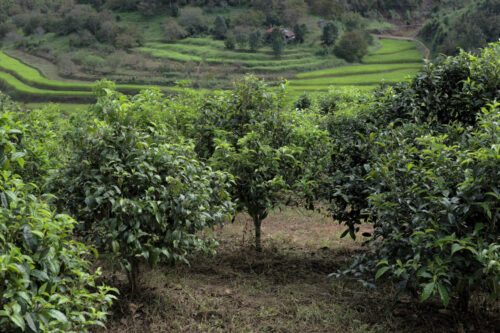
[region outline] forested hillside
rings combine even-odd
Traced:
[[[460,0],[451,0],[449,1],[437,1],[432,10],[431,16],[422,28],[419,34],[430,46],[435,53],[453,54],[458,52],[458,47],[468,50],[472,50],[482,47],[487,43],[497,41],[500,37],[500,0],[476,0],[472,1]]]

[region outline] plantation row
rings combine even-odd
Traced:
[[[216,41],[205,38],[188,38],[172,44],[158,43],[149,43],[138,49],[155,57],[184,62],[205,62],[217,65],[239,65],[243,71],[274,73],[293,71],[305,71],[325,67],[336,67],[340,65],[339,60],[315,54],[315,50],[305,46],[299,46],[289,49],[285,49],[284,53],[279,59],[269,50],[257,53],[230,50],[224,49],[223,41]],[[400,64],[409,64],[404,67],[410,71],[390,78],[390,83],[397,82],[405,78],[406,74],[415,74],[412,70],[418,67],[421,63],[422,56],[413,42],[387,39],[382,39],[380,48],[363,59],[363,63],[379,65],[379,76],[371,78],[367,85],[375,85],[385,78],[384,71],[389,71]],[[360,82],[364,83],[365,78],[360,77],[358,81],[354,79],[350,82],[343,83],[332,80],[331,85],[355,85]],[[341,72],[343,67],[334,69]],[[362,67],[358,71],[363,72]],[[351,66],[357,68],[361,66]],[[313,77],[315,72],[311,72]],[[300,81],[296,84],[301,85]],[[300,78],[301,74],[296,77]]]
[[[478,56],[466,53],[427,65],[409,81],[366,94],[357,90],[333,91],[313,98],[304,95],[289,107],[286,86],[272,87],[251,75],[236,83],[234,90],[211,93],[202,97],[179,95],[165,98],[159,90],[146,90],[134,96],[122,95],[110,81],[99,81],[94,88],[98,102],[86,111],[63,118],[55,107],[26,112],[4,95],[0,95],[0,282],[0,327],[9,332],[85,332],[104,324],[115,298],[141,290],[141,270],[159,265],[189,262],[193,255],[200,256],[216,252],[217,240],[202,230],[231,222],[237,212],[247,212],[254,222],[256,251],[262,251],[261,228],[271,210],[284,205],[303,205],[309,208],[326,207],[333,220],[346,226],[344,236],[365,237],[367,249],[354,255],[350,264],[331,274],[339,279],[352,278],[372,287],[380,283],[394,283],[402,293],[466,311],[475,293],[498,299],[500,287],[500,252],[498,223],[500,215],[500,103],[500,43],[490,45]],[[118,268],[127,274],[130,289],[122,288],[120,294],[101,279],[90,246],[103,254],[101,263]],[[374,229],[359,236],[361,224],[370,224]]]

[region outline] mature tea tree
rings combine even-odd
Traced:
[[[334,162],[330,195],[334,204],[332,211],[335,218],[346,224],[351,235],[359,230],[359,223],[373,222],[374,232],[366,243],[371,251],[358,257],[352,267],[345,272],[357,276],[374,277],[373,282],[384,277],[397,281],[399,286],[424,300],[434,297],[439,298],[445,306],[455,301],[465,311],[472,292],[480,290],[498,298],[500,275],[498,236],[500,174],[498,169],[500,136],[498,99],[500,88],[499,46],[496,42],[477,55],[462,52],[457,57],[447,57],[433,64],[429,64],[409,82],[400,84],[376,95],[369,108],[371,115],[361,114],[352,125],[359,139],[353,141],[349,132],[337,127],[347,122],[331,122],[335,142],[351,141],[354,146],[348,150],[333,150],[345,156],[346,166]]]
[[[83,229],[102,249],[115,255],[128,273],[131,289],[136,291],[140,262],[146,262],[154,266],[161,262],[186,262],[186,255],[193,251],[210,251],[214,244],[214,240],[202,238],[198,231],[230,219],[232,207],[227,189],[229,185],[229,176],[225,173],[212,170],[197,159],[192,146],[184,142],[182,138],[170,128],[164,116],[167,111],[163,106],[164,100],[160,93],[147,91],[130,99],[111,90],[104,89],[94,110],[92,123],[77,133],[74,139],[75,153],[61,177],[64,205],[84,222]]]
[[[97,285],[96,280],[100,275],[100,271],[92,270],[89,261],[92,251],[84,245],[72,239],[73,230],[76,223],[71,217],[57,213],[47,203],[33,195],[34,191],[33,186],[25,184],[21,178],[14,172],[15,167],[24,165],[23,152],[18,150],[22,133],[13,122],[9,113],[5,108],[8,103],[4,96],[0,96],[0,252],[0,326],[2,332],[87,332],[97,325],[103,326],[109,308],[114,297],[110,287]]]
[[[271,210],[289,200],[290,196],[295,197],[311,194],[325,157],[324,150],[328,149],[327,135],[316,126],[314,116],[298,111],[285,109],[283,91],[272,90],[262,82],[252,77],[247,77],[235,87],[234,91],[211,99],[202,110],[196,128],[199,134],[197,150],[200,155],[210,160],[214,167],[231,173],[236,179],[232,192],[240,211],[245,211],[252,217],[255,228],[255,245],[257,250],[261,251],[261,226]]]

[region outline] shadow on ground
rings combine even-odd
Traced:
[[[422,304],[404,295],[399,295],[390,284],[374,290],[364,289],[360,283],[327,278],[328,274],[348,265],[355,253],[363,250],[360,242],[339,239],[342,228],[320,215],[293,210],[272,214],[264,227],[265,249],[262,253],[255,253],[251,244],[249,221],[247,217],[240,216],[235,224],[214,232],[221,244],[215,257],[193,256],[190,266],[163,267],[154,271],[144,267],[142,273],[141,292],[134,296],[123,294],[115,307],[106,332],[279,332],[494,332],[500,324],[493,310],[488,311],[473,310],[469,315],[459,315],[451,309],[444,309],[433,303]],[[487,302],[478,306],[483,310]]]

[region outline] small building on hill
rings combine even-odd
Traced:
[[[280,29],[280,31],[282,34],[284,39],[286,43],[294,41],[296,37],[295,33],[291,30],[286,28],[281,28],[271,27],[266,30],[266,31],[269,36],[274,30],[275,29]]]

